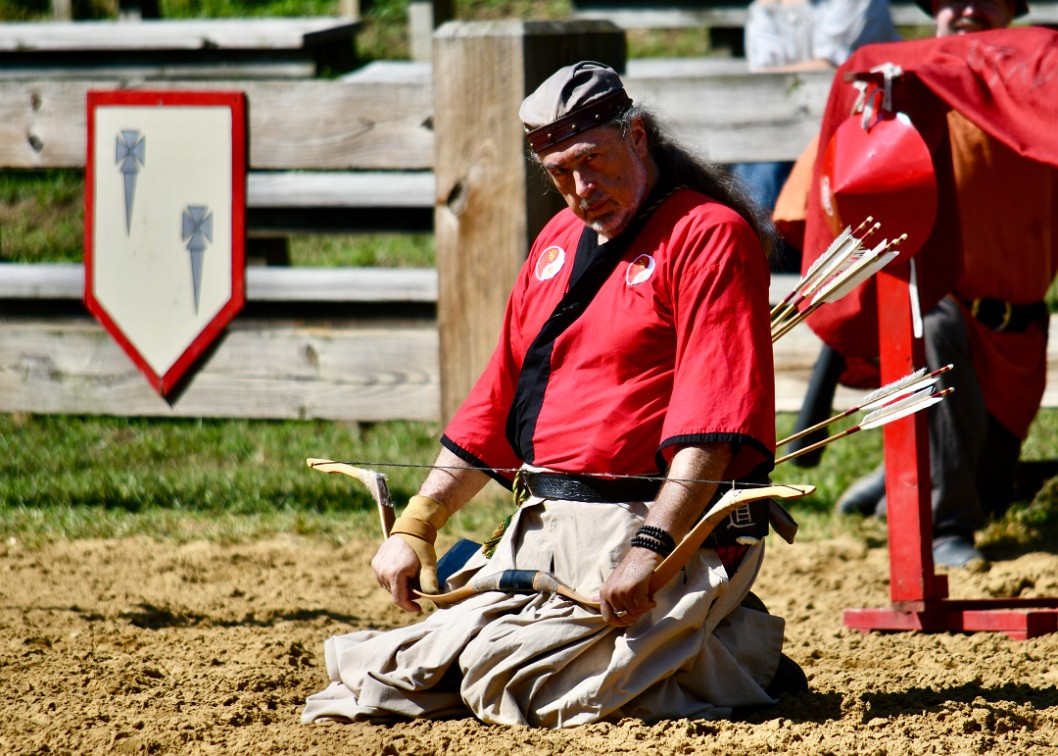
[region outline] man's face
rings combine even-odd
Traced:
[[[1014,0],[934,0],[935,17],[938,37],[974,32],[1007,27],[1014,18]]]
[[[587,225],[606,239],[611,239],[623,232],[642,205],[649,192],[652,178],[646,135],[641,122],[636,120],[625,137],[616,128],[607,126],[596,127],[585,132],[573,141],[561,144],[540,154],[541,163],[572,211]]]

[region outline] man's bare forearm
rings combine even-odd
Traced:
[[[690,530],[717,489],[718,483],[726,470],[732,456],[730,445],[726,443],[716,443],[686,447],[676,453],[670,466],[667,478],[645,521],[646,525],[662,528],[678,541]]]
[[[473,467],[446,448],[442,448],[435,462],[435,466],[420,487],[419,494],[430,498],[445,504],[450,514],[461,508],[483,488],[490,478],[487,474]]]

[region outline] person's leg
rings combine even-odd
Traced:
[[[984,525],[985,515],[977,485],[988,433],[989,421],[982,390],[972,364],[968,333],[958,306],[951,299],[944,299],[924,318],[926,359],[929,369],[935,369],[951,363],[956,367],[940,378],[941,387],[954,386],[954,392],[928,410],[935,563],[946,566],[961,566],[982,556],[973,546],[973,533]]]

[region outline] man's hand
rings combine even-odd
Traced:
[[[603,619],[609,624],[616,627],[628,627],[644,614],[654,608],[656,604],[649,592],[649,583],[655,569],[663,557],[647,549],[632,547],[614,570],[600,589],[600,609]]]
[[[421,607],[411,599],[411,587],[417,581],[421,567],[420,561],[410,546],[401,537],[391,536],[382,545],[372,560],[371,564],[380,586],[391,594],[396,605],[409,612],[422,612]]]

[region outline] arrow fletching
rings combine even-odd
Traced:
[[[868,430],[882,426],[908,416],[937,403],[953,391],[953,386],[938,392],[932,392],[926,389],[910,396],[892,403],[867,415],[859,425],[859,430]]]
[[[898,253],[894,247],[906,238],[906,234],[892,241],[886,240],[867,251],[861,244],[881,226],[869,216],[855,231],[848,227],[835,239],[824,254],[812,264],[798,285],[771,312],[771,329],[773,342],[804,320],[823,304],[836,301],[847,295],[891,261]]]
[[[953,368],[952,363],[926,374],[926,367],[871,392],[863,397],[859,405],[859,410],[869,412],[886,405],[900,398],[917,392],[928,387],[932,387],[942,374],[946,373]]]

